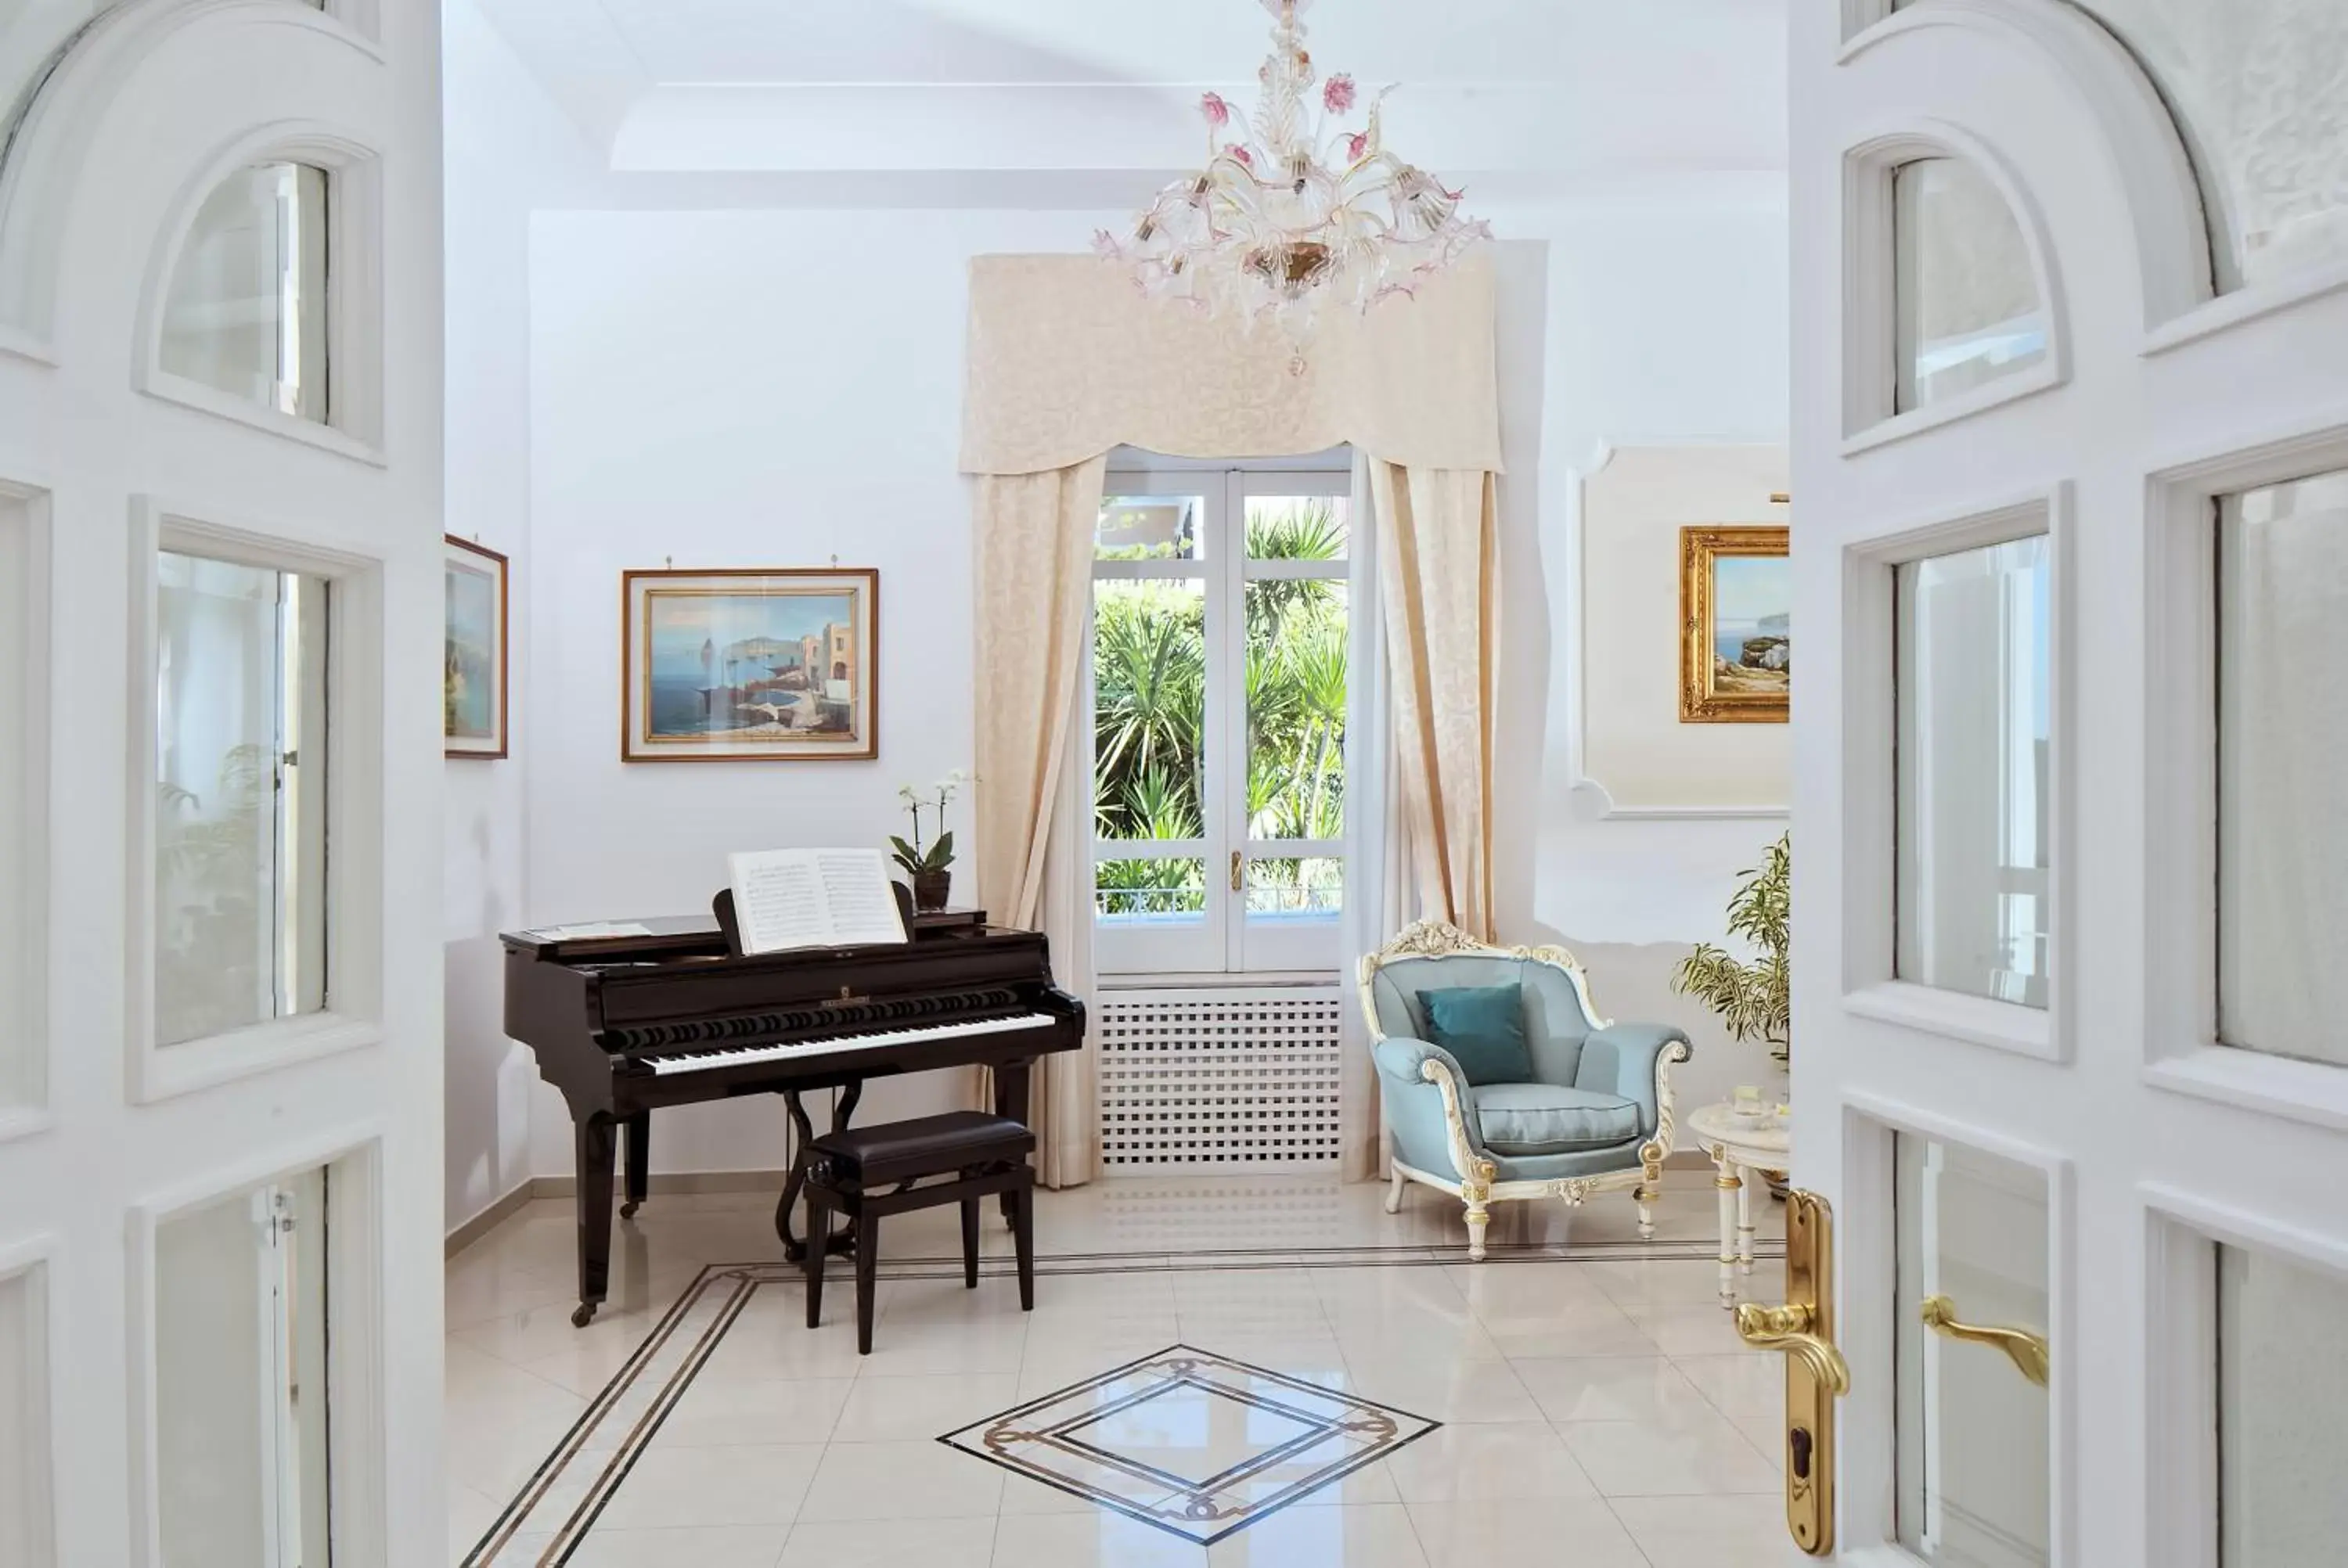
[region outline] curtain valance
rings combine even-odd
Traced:
[[[1413,298],[1390,299],[1362,315],[1344,309],[1324,313],[1297,373],[1290,343],[1277,327],[1143,297],[1122,268],[1088,255],[993,255],[973,259],[962,466],[968,474],[1022,475],[1064,468],[1125,445],[1179,457],[1234,458],[1308,454],[1346,443],[1410,468],[1501,471],[1490,256],[1480,253],[1426,282]]]

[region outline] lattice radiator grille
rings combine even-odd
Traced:
[[[1189,1169],[1334,1170],[1340,1158],[1341,992],[1330,986],[1135,990],[1101,992],[1092,1011],[1091,1036],[1097,1056],[1103,1163],[1109,1174]]]

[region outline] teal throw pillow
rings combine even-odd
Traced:
[[[1416,994],[1426,1019],[1430,1040],[1457,1061],[1470,1086],[1528,1081],[1532,1076],[1531,1053],[1527,1040],[1520,985],[1421,990]]]

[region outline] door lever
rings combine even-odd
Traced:
[[[1932,1295],[1923,1301],[1920,1316],[1926,1327],[1948,1338],[1987,1346],[2003,1351],[2025,1378],[2041,1389],[2048,1387],[2051,1371],[2051,1349],[2047,1338],[2023,1329],[1968,1325],[1955,1318],[1956,1305],[1945,1295]]]
[[[1849,1391],[1849,1364],[1838,1347],[1811,1331],[1814,1316],[1809,1306],[1791,1303],[1771,1308],[1746,1302],[1735,1309],[1735,1327],[1746,1343],[1758,1348],[1778,1348],[1798,1362],[1813,1381],[1837,1398]]]

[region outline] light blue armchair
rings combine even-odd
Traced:
[[[1581,966],[1562,948],[1492,948],[1442,922],[1421,921],[1360,963],[1359,980],[1393,1152],[1388,1213],[1399,1210],[1405,1182],[1416,1181],[1452,1194],[1464,1203],[1470,1261],[1483,1260],[1491,1203],[1552,1196],[1577,1205],[1591,1194],[1628,1189],[1638,1204],[1642,1238],[1653,1235],[1653,1206],[1674,1131],[1669,1069],[1692,1056],[1686,1035],[1670,1025],[1610,1024],[1595,1014]],[[1454,988],[1519,985],[1532,1081],[1475,1084],[1454,1056],[1434,1043],[1419,993]]]

